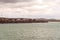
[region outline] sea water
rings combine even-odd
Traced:
[[[57,23],[53,22],[49,22],[51,23],[24,23],[10,24],[0,24],[0,40],[60,40],[60,23],[56,22]]]

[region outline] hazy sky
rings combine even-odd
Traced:
[[[13,18],[17,17],[21,17],[34,18],[60,18],[60,0],[0,0],[0,16],[3,17],[13,17]]]

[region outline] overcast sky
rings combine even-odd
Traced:
[[[0,16],[3,17],[9,17],[13,18],[11,17],[15,18],[19,17],[22,18],[20,17],[27,18],[60,18],[60,0],[0,0]]]

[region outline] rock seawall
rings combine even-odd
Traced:
[[[0,23],[45,23],[49,21],[46,19],[37,19],[25,18],[0,18]]]

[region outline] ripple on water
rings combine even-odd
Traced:
[[[60,40],[60,23],[27,23],[25,24],[0,24],[0,40]]]

